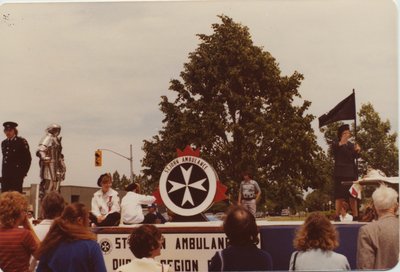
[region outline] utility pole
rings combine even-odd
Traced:
[[[130,157],[125,156],[117,152],[110,149],[100,148],[97,150],[105,151],[107,151],[115,154],[126,159],[130,162],[130,178],[132,183],[133,181],[133,159],[132,144],[130,144]],[[98,154],[96,150],[96,153],[94,154]],[[100,164],[99,166],[101,166]]]

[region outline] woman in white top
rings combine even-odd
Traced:
[[[172,268],[167,264],[162,264],[155,260],[154,259],[155,257],[160,256],[162,246],[164,242],[164,239],[159,229],[153,225],[149,225],[145,224],[133,231],[128,240],[129,248],[136,258],[132,260],[132,262],[122,266],[117,269],[118,272],[138,271],[155,272],[173,272]]]
[[[42,214],[44,218],[39,224],[33,227],[34,230],[39,240],[43,241],[55,219],[61,215],[64,209],[65,201],[61,194],[56,191],[51,191],[46,194],[42,201],[41,205],[42,209]],[[30,271],[36,271],[37,262],[36,258],[32,258],[30,266]]]
[[[349,214],[348,215],[349,204],[345,201],[343,201],[341,206],[339,218],[341,222],[352,222],[353,220],[353,216]]]
[[[140,187],[138,183],[133,183],[128,185],[126,189],[128,192],[122,199],[121,203],[122,213],[122,223],[127,225],[143,223],[144,217],[141,205],[148,205],[153,203],[157,199],[153,196],[147,195],[140,195]]]
[[[291,255],[289,270],[292,271],[309,271],[316,270],[320,271],[339,270],[350,270],[350,266],[346,257],[333,251],[339,244],[338,239],[338,235],[335,228],[324,214],[316,212],[309,215],[303,224],[297,232],[293,244],[298,251],[296,251]]]
[[[120,212],[120,208],[118,192],[112,189],[112,178],[110,173],[105,173],[100,176],[97,182],[98,186],[102,188],[99,191],[95,192],[91,203],[91,209],[90,218],[91,222],[98,226],[118,226],[121,216]]]

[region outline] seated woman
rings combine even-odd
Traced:
[[[142,204],[151,204],[157,199],[153,196],[140,194],[140,185],[137,183],[132,183],[126,187],[127,194],[122,198],[121,204],[122,216],[122,220],[123,224],[129,225],[142,223],[144,219],[142,208]]]
[[[24,196],[18,192],[12,191],[14,192],[5,192],[0,195],[0,271],[28,271],[30,258],[37,249],[39,245],[39,241],[30,224],[27,217],[27,202],[25,196]],[[22,224],[22,228],[18,227]]]
[[[223,224],[224,231],[229,241],[229,246],[221,251],[217,252],[212,258],[209,267],[209,271],[267,271],[273,269],[272,259],[269,253],[260,249],[256,246],[259,241],[258,237],[259,233],[255,218],[247,209],[242,206],[234,206],[228,213]]]
[[[340,222],[352,222],[353,220],[353,216],[349,214],[348,215],[349,205],[346,201],[343,201],[341,206],[339,218],[340,220]]]
[[[89,224],[88,212],[84,204],[78,203],[74,203],[67,206],[60,217],[56,218],[38,250],[36,256],[40,261],[36,272],[58,271],[75,272],[73,271],[88,272],[94,271],[99,272],[106,272],[105,262],[99,245],[96,240],[96,235],[90,231]]]
[[[120,221],[121,214],[120,213],[120,202],[118,192],[112,189],[112,178],[109,173],[105,173],[100,176],[97,182],[97,185],[102,188],[95,193],[92,199],[91,206],[90,221],[97,226],[118,226]]]
[[[320,271],[339,270],[350,270],[350,266],[346,257],[333,251],[339,244],[338,239],[338,235],[335,228],[324,214],[316,212],[317,213],[311,213],[297,232],[293,244],[298,251],[296,251],[291,255],[289,270],[292,271],[307,271],[316,270]]]
[[[132,232],[129,238],[128,244],[131,251],[136,258],[131,262],[118,268],[117,271],[122,272],[134,271],[159,272],[163,271],[166,272],[171,272],[173,271],[168,264],[162,264],[153,259],[158,256],[159,256],[164,239],[161,233],[158,228],[153,225],[146,225],[141,226]]]

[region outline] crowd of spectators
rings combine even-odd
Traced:
[[[44,219],[33,228],[28,219],[28,205],[24,196],[18,192],[5,192],[0,195],[0,271],[8,272],[43,271],[64,271],[73,272],[106,271],[106,267],[100,247],[90,227],[89,212],[83,203],[75,203],[66,205],[61,195],[56,192],[49,193],[41,202]],[[363,226],[359,230],[357,248],[357,269],[380,270],[393,268],[399,262],[399,223],[397,215],[398,207],[398,194],[394,189],[381,185],[372,195],[373,203],[377,216],[376,220]],[[232,206],[223,221],[223,228],[229,245],[224,249],[215,253],[209,264],[209,271],[269,271],[274,269],[273,259],[269,253],[257,247],[259,240],[259,230],[254,216],[244,206]],[[316,212],[310,214],[296,232],[293,242],[294,251],[291,256],[288,271],[309,271],[350,270],[348,259],[343,255],[334,251],[339,245],[338,233],[329,219],[322,213]],[[131,232],[128,241],[128,245],[135,258],[132,262],[118,268],[117,271],[173,271],[169,264],[162,264],[153,258],[160,256],[164,241],[163,235],[155,225],[143,224]]]

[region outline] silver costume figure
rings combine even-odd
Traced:
[[[59,136],[61,130],[61,126],[57,124],[52,124],[47,127],[46,131],[46,135],[40,140],[38,147],[37,155],[40,159],[39,163],[40,167],[40,175],[41,179],[39,196],[42,200],[46,193],[52,191],[56,191],[60,192],[60,183],[65,179],[66,167],[64,161],[64,157],[62,153],[62,145],[61,143],[62,137]]]

